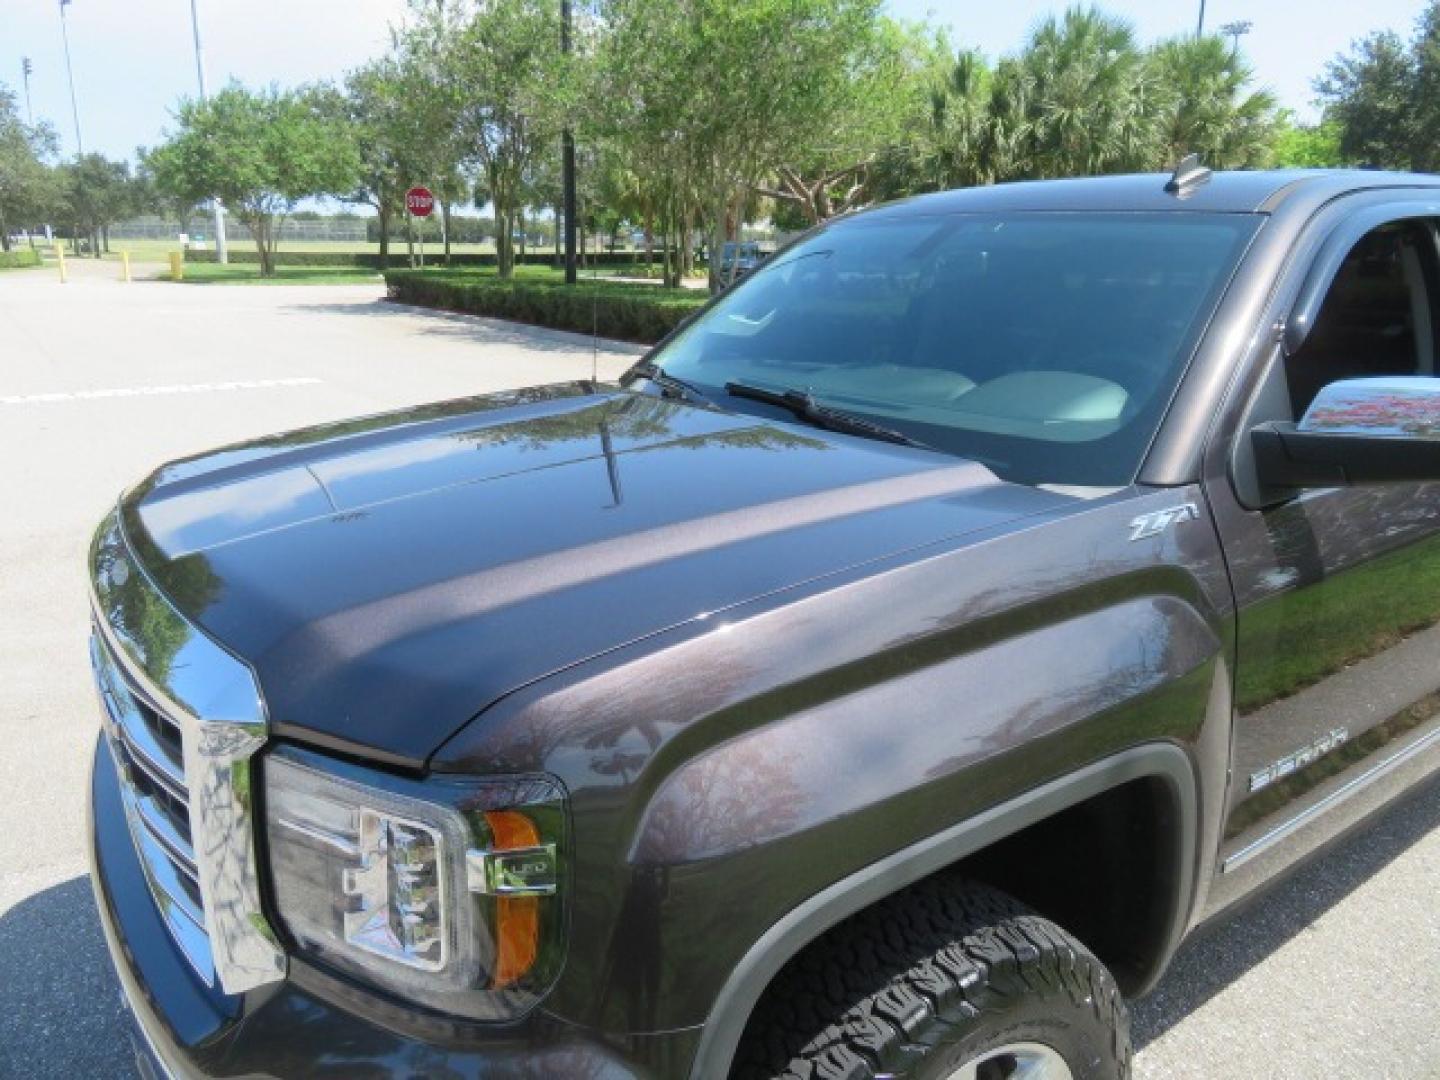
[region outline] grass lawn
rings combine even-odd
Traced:
[[[227,265],[186,263],[182,284],[206,285],[210,284],[284,285],[289,284],[376,284],[382,282],[379,273],[371,270],[339,267],[291,266],[279,265],[273,277],[261,277],[258,264],[235,264]],[[169,282],[168,271],[151,274],[150,280]]]

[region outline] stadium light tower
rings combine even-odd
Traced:
[[[68,83],[72,104],[72,114],[74,123],[77,145],[77,158],[82,157],[84,153],[72,65],[68,40],[68,30],[65,9],[73,0],[59,0],[59,10],[61,22]]]
[[[1240,20],[1227,23],[1221,26],[1219,30],[1222,35],[1231,37],[1233,49],[1238,52],[1240,38],[1249,33],[1253,28],[1253,23],[1248,20]]]
[[[190,0],[194,46],[200,99],[203,104],[207,99],[207,89],[202,42],[198,17],[197,0]],[[212,197],[211,201],[213,213],[216,261],[221,264],[228,264],[228,249],[223,206],[219,197]]]
[[[27,122],[29,126],[34,127],[33,110],[31,99],[30,79],[33,72],[33,65],[30,57],[22,57],[22,75],[25,93],[27,110]]]

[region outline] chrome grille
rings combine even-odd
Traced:
[[[184,955],[204,981],[235,994],[285,977],[285,954],[266,920],[261,906],[251,792],[252,758],[265,744],[266,717],[251,670],[188,622],[144,572],[126,541],[119,513],[112,513],[98,530],[90,552],[94,628],[90,655],[102,704],[106,740],[116,764],[127,824],[155,904]]]
[[[190,817],[189,794],[185,779],[182,729],[125,677],[123,669],[97,629],[92,639],[92,662],[105,714],[107,739],[122,782],[122,796],[130,830],[146,876],[165,921],[191,964],[208,984],[214,983],[214,966],[205,917]]]

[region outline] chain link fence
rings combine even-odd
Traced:
[[[350,220],[285,220],[279,230],[279,241],[316,242],[362,242],[367,240],[367,221],[362,218]],[[109,231],[111,240],[136,240],[141,239],[172,240],[184,233],[192,237],[204,236],[209,239],[214,221],[208,216],[197,215],[186,223],[183,229],[179,223],[152,217],[134,219],[112,225]],[[249,229],[232,215],[226,215],[226,237],[233,242],[250,242],[252,237]]]

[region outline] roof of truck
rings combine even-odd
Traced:
[[[1357,170],[1280,170],[1220,172],[1176,195],[1166,189],[1171,174],[1142,174],[1006,183],[922,195],[884,207],[870,213],[902,215],[959,212],[1054,211],[1172,211],[1248,213],[1273,211],[1290,198],[1302,195],[1309,201],[1332,198],[1356,191],[1385,188],[1440,188],[1440,175]]]

